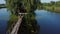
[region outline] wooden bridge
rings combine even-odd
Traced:
[[[23,16],[21,16],[18,20],[13,29],[11,33],[9,34],[17,34],[18,30],[22,20]]]
[[[19,13],[20,16],[19,17],[17,22],[12,29],[12,31],[9,31],[8,29],[7,34],[17,34],[18,31],[20,26],[21,26],[22,18],[23,18],[25,14],[28,14],[26,13]]]

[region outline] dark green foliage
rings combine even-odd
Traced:
[[[40,0],[6,0],[6,5],[9,10],[13,13],[15,13],[17,8],[19,7],[20,9],[21,5],[19,4],[23,3],[22,4],[28,13],[30,10],[32,6],[33,8],[31,9],[36,9],[39,5],[40,7],[41,2],[40,4]],[[18,11],[18,10],[17,9],[17,11]]]
[[[35,19],[35,15],[32,13],[29,14],[24,16],[23,20],[21,24],[22,26],[21,25],[19,32],[18,30],[18,34],[38,34],[38,28],[37,21]]]

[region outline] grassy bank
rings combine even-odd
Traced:
[[[12,14],[11,13],[10,18],[8,22],[8,27],[7,28],[11,27],[12,24],[18,20],[18,17],[16,15]]]
[[[44,6],[44,9],[47,10],[52,10],[50,11],[55,12],[60,13],[60,7],[52,6]]]

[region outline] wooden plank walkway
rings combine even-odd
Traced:
[[[19,18],[12,31],[10,34],[17,34],[19,28],[22,21],[23,16],[19,17]]]

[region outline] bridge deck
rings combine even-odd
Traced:
[[[21,16],[16,24],[13,29],[11,33],[9,34],[17,34],[18,30],[22,20],[23,16]]]

